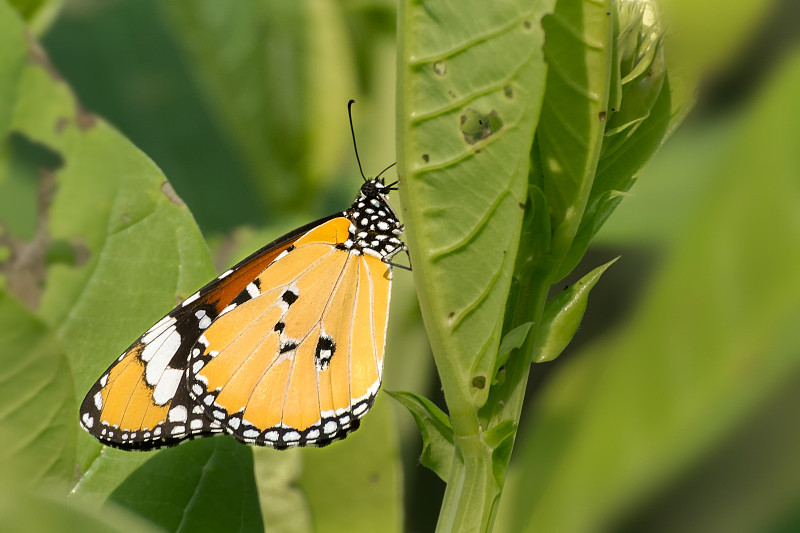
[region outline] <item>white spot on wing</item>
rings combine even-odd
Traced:
[[[90,413],[84,413],[82,417],[82,419],[83,423],[86,428],[92,428],[94,420],[89,414]]]
[[[160,320],[146,332],[146,334],[142,336],[141,341],[144,344],[148,344],[154,339],[160,335],[163,331],[175,324],[176,320],[174,317],[167,315]]]
[[[181,336],[173,326],[168,332],[160,345],[155,342],[146,346],[142,354],[141,358],[147,362],[145,376],[147,383],[152,386],[156,385],[165,371],[170,361],[180,347]]]
[[[186,422],[188,417],[188,413],[186,407],[182,405],[179,405],[169,410],[168,416],[168,421],[173,422]]]
[[[186,299],[181,305],[182,307],[186,307],[187,306],[198,299],[200,294],[199,291],[198,291]]]
[[[212,322],[211,318],[207,316],[206,310],[200,310],[195,313],[195,315],[198,320],[198,327],[201,329],[206,329],[210,326]]]
[[[230,275],[234,271],[231,269],[229,269],[218,276],[218,279],[222,279]]]
[[[183,375],[183,370],[170,368],[165,370],[154,390],[153,397],[154,402],[158,405],[164,405],[171,400],[172,400],[179,385],[181,378]]]
[[[254,283],[251,283],[247,285],[246,289],[248,293],[251,298],[255,298],[260,295],[260,292],[258,288]]]
[[[103,403],[102,399],[102,395],[100,391],[98,391],[94,396],[94,402],[95,406],[98,410],[102,410]]]
[[[285,434],[284,433],[283,440],[288,442],[297,441],[299,440],[301,436],[299,432],[295,431],[290,431]]]

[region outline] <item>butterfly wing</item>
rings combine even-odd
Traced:
[[[315,228],[293,243],[282,256],[270,264],[205,331],[191,351],[187,384],[191,397],[206,410],[206,417],[220,424],[240,441],[279,448],[310,445],[321,446],[342,438],[358,427],[359,420],[371,407],[381,383],[392,269],[378,257],[351,252],[340,245],[348,238],[349,219],[337,217]]]
[[[247,286],[270,264],[303,235],[331,218],[327,217],[300,228],[270,243],[212,281],[175,308],[141,336],[108,368],[91,388],[80,407],[80,423],[87,431],[105,444],[121,448],[146,450],[176,444],[185,439],[223,432],[222,426],[212,418],[208,418],[203,410],[189,395],[186,384],[190,351],[204,331],[227,308],[247,294]]]

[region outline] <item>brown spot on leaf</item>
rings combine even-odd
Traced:
[[[185,204],[181,198],[177,194],[171,184],[166,180],[161,187],[162,191],[167,197],[170,201],[177,205],[181,207],[185,207]]]
[[[95,126],[97,120],[95,116],[91,113],[84,109],[81,105],[76,98],[76,111],[75,122],[77,126],[80,130],[85,131]]]
[[[34,310],[38,309],[44,288],[47,270],[47,254],[50,243],[50,236],[48,228],[49,218],[49,206],[52,200],[55,187],[54,173],[48,169],[41,169],[37,204],[39,213],[35,233],[31,240],[23,240],[15,237],[4,227],[0,233],[0,247],[8,250],[8,258],[0,263],[0,273],[7,278],[6,289],[28,308]]]
[[[601,123],[606,121],[606,117],[607,115],[605,111],[601,111],[598,116]]]
[[[68,125],[70,121],[67,117],[62,116],[57,119],[54,130],[56,134],[61,134],[64,130]]]
[[[28,54],[27,58],[29,63],[33,65],[39,66],[47,72],[53,81],[59,83],[63,81],[63,79],[60,74],[55,68],[44,50],[35,39],[30,32],[26,32],[26,38],[28,46]]]
[[[429,158],[430,159],[428,154],[422,154],[422,158],[425,163],[429,162]]]
[[[473,387],[474,387],[480,390],[484,389],[486,384],[486,377],[484,376],[476,376],[475,378],[474,376],[472,383]]]

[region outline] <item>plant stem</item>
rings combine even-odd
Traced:
[[[494,478],[492,464],[492,451],[483,441],[479,433],[466,437],[457,437],[454,457],[436,530],[440,533],[459,532],[490,532],[494,519],[496,506],[501,490]]]

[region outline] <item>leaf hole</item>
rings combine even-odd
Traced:
[[[433,63],[433,69],[436,74],[440,76],[443,76],[447,74],[447,66],[445,62],[443,61],[437,61]]]
[[[467,144],[475,144],[487,138],[494,133],[501,129],[503,124],[496,109],[487,114],[483,114],[473,108],[467,108],[460,118],[461,131]]]

